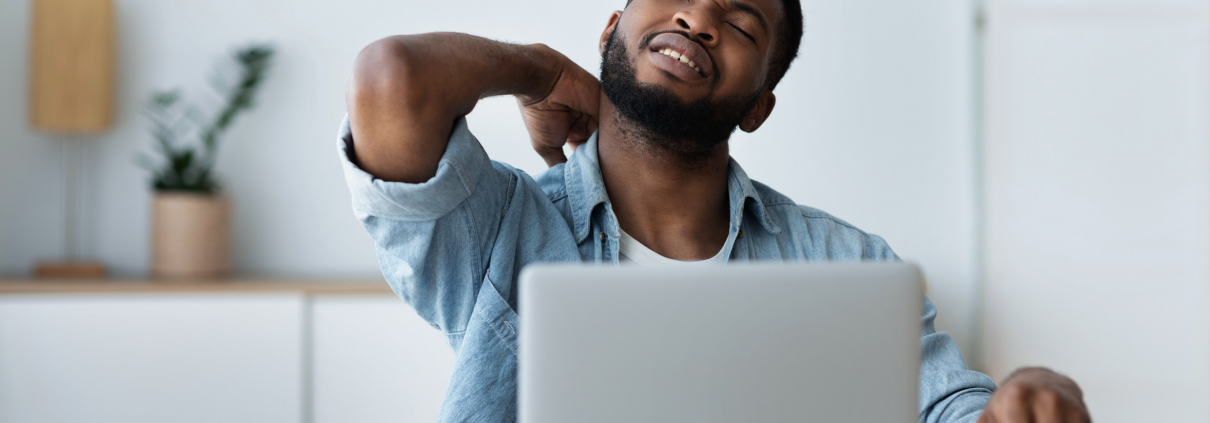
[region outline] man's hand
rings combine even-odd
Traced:
[[[517,99],[533,147],[550,167],[568,161],[562,149],[564,144],[570,144],[573,149],[586,142],[599,125],[598,114],[600,87],[599,81],[589,73],[561,54],[546,47],[546,52],[556,67],[556,76],[548,93],[543,98],[535,98],[518,95]]]
[[[1082,392],[1076,383],[1071,379],[1045,368],[1038,367],[1020,368],[1003,381],[999,389],[993,395],[977,423],[1089,423],[1091,420],[1083,400]]]

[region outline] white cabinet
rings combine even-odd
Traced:
[[[435,422],[454,363],[454,354],[441,333],[426,323],[408,306],[395,295],[319,295],[314,297],[312,306],[313,366],[313,410],[315,423]]]
[[[436,420],[454,362],[454,355],[441,333],[424,322],[411,308],[380,284],[347,287],[266,289],[254,284],[205,286],[194,289],[154,287],[145,292],[10,293],[0,283],[0,421],[0,423],[138,423],[191,422],[258,423],[423,422]]]
[[[105,294],[28,294],[0,296],[0,423],[204,422],[297,423],[301,419],[302,293],[129,293]]]

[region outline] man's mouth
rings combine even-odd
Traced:
[[[689,38],[688,34],[683,34],[679,32],[664,32],[650,37],[641,47],[648,49],[653,55],[658,54],[665,57],[655,57],[664,69],[675,74],[679,74],[688,81],[714,78],[714,68],[712,59],[703,46]]]
[[[681,53],[670,48],[664,48],[658,52],[670,57],[695,70],[697,73],[702,74],[701,70],[698,66],[693,60],[689,59],[687,55]]]

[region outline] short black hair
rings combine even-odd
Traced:
[[[765,88],[772,91],[784,76],[797,56],[803,33],[803,17],[799,0],[782,0],[784,12],[784,17],[777,29],[778,39],[775,43],[770,67],[767,76]],[[627,0],[626,4],[627,8],[633,0]]]

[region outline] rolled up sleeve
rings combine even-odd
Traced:
[[[485,276],[487,262],[500,222],[500,218],[516,176],[491,161],[479,142],[470,132],[463,117],[456,122],[435,176],[421,184],[390,182],[375,178],[357,165],[355,144],[346,115],[339,132],[339,155],[352,200],[353,211],[374,240],[381,269],[391,288],[433,326],[443,331],[457,349],[470,317],[478,290]]]
[[[926,295],[923,300],[923,309],[921,319],[921,360],[919,391],[918,417],[920,423],[973,423],[977,421],[996,387],[991,378],[977,371],[969,370],[960,350],[947,332],[936,332],[934,321],[938,311]],[[862,260],[899,260],[884,240],[876,235],[865,235]]]
[[[929,423],[974,423],[980,416],[996,386],[990,377],[978,372],[968,369],[960,350],[947,332],[935,332],[934,323],[936,308],[926,296],[924,300],[924,311],[922,317],[921,362],[919,421]]]
[[[491,161],[477,139],[470,133],[464,118],[459,119],[448,143],[447,148],[440,160],[436,175],[426,182],[415,184],[383,181],[374,177],[359,167],[354,161],[353,142],[349,121],[346,115],[340,129],[339,152],[347,184],[351,193],[354,212],[360,215],[369,215],[401,221],[418,221],[435,220],[447,214],[474,194],[479,180],[492,170]]]

